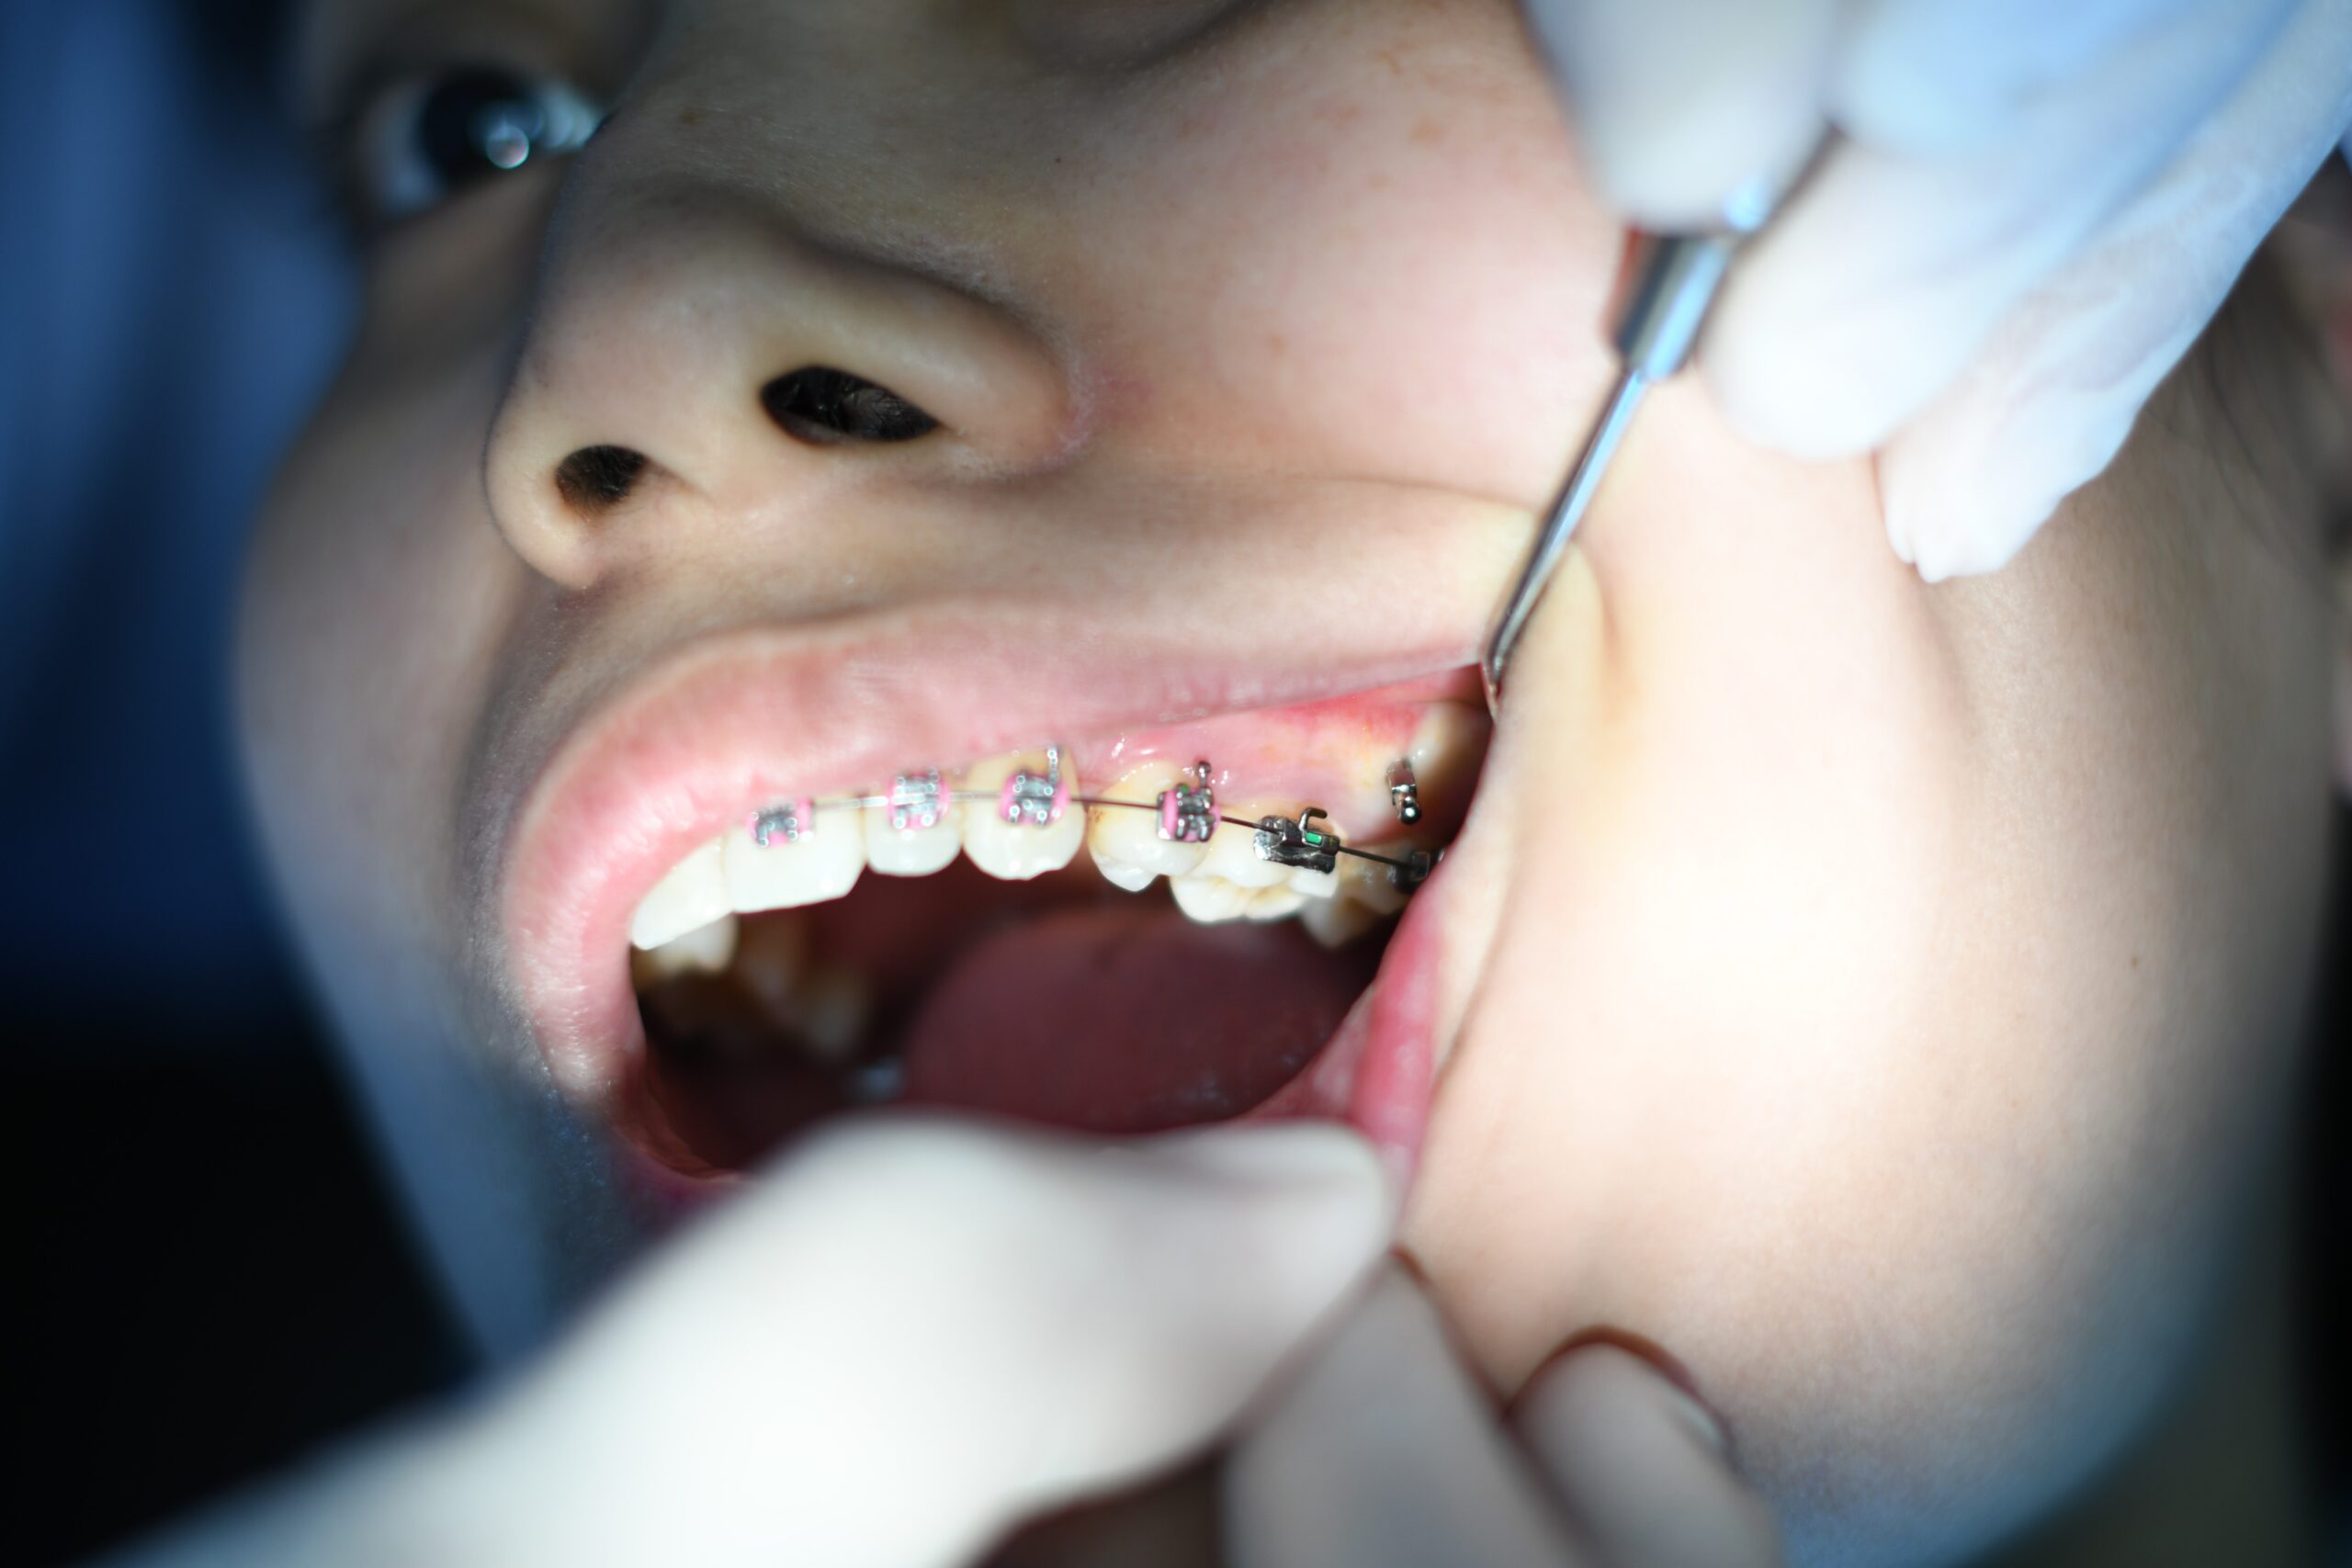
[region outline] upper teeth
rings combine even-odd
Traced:
[[[766,808],[687,854],[643,897],[632,918],[629,939],[640,950],[676,944],[679,965],[724,966],[717,925],[728,917],[819,903],[846,896],[867,866],[885,875],[922,875],[944,868],[960,850],[981,872],[1006,880],[1030,879],[1068,866],[1083,842],[1105,880],[1134,892],[1164,876],[1180,908],[1198,921],[1282,919],[1312,904],[1336,907],[1306,924],[1323,941],[1343,942],[1403,902],[1377,863],[1344,858],[1333,872],[1278,863],[1261,855],[1252,829],[1232,824],[1277,815],[1297,819],[1298,807],[1277,811],[1257,803],[1214,802],[1216,818],[1227,819],[1203,842],[1185,841],[1196,828],[1160,806],[1165,792],[1208,788],[1209,777],[1169,761],[1147,761],[1112,782],[1102,795],[1134,807],[1075,805],[1083,791],[1071,756],[1058,748],[982,760],[958,776],[932,770],[900,775],[883,795],[864,802],[788,800]],[[1193,795],[1169,796],[1196,816],[1206,803]]]

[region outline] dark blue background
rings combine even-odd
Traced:
[[[276,92],[276,6],[190,0],[6,0],[0,4],[0,931],[14,1249],[9,1562],[34,1563],[76,1556],[457,1374],[460,1364],[302,1005],[241,817],[228,729],[226,673],[232,594],[245,523],[280,447],[336,355],[352,301],[338,240]]]

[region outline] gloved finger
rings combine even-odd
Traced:
[[[870,1124],[823,1136],[629,1284],[490,1422],[484,1444],[542,1515],[487,1561],[920,1565],[963,1562],[1022,1517],[1172,1464],[1204,1447],[1362,1279],[1386,1242],[1393,1201],[1373,1149],[1342,1127],[1314,1123],[1222,1128],[1117,1147],[943,1120]]]
[[[1851,139],[1891,152],[1947,156],[1986,145],[2007,134],[2015,118],[2043,94],[2064,91],[2103,60],[2171,19],[2182,0],[2078,0],[2055,7],[2041,0],[1873,0],[1853,13],[1828,87],[1831,119]]]
[[[1891,543],[1928,581],[1996,569],[2007,561],[2070,491],[2099,473],[2120,449],[2141,407],[2217,310],[2246,261],[2325,158],[2352,115],[2352,6],[2304,6],[2229,103],[2200,130],[2175,164],[1997,328],[1966,371],[1879,454],[1878,471]]]
[[[1957,376],[2007,310],[2171,163],[2194,128],[2242,81],[2277,31],[2281,0],[2196,0],[2085,77],[2043,96],[2017,115],[1997,142],[1958,158],[1923,159],[1857,143],[1841,145],[1743,258],[1727,283],[1701,349],[1705,373],[1731,421],[1758,441],[1807,457],[1848,456],[1878,446]]]
[[[1510,1423],[1548,1482],[1566,1517],[1607,1568],[1768,1568],[1780,1561],[1777,1531],[1768,1507],[1737,1478],[1723,1435],[1712,1416],[1645,1359],[1613,1345],[1594,1343],[1568,1351],[1538,1373],[1514,1402]]]
[[[1836,36],[1838,0],[1526,0],[1525,11],[1559,81],[1589,166],[1611,206],[1639,226],[1670,230],[1714,225],[1734,193],[1762,177],[1776,190],[1793,175],[1822,137],[1825,92]]]
[[[1587,1562],[1561,1529],[1539,1482],[1498,1426],[1494,1404],[1457,1361],[1434,1306],[1400,1269],[1391,1269],[1236,1447],[1227,1460],[1225,1506],[1228,1558],[1236,1568],[1418,1568],[1437,1562],[1466,1568],[1557,1568]]]

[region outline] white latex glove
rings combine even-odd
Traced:
[[[2211,317],[2252,252],[2352,123],[2352,0],[1527,0],[1604,192],[1635,224],[1668,230],[1702,224],[1756,175],[1785,178],[1833,125],[1845,138],[1734,269],[1700,349],[1703,372],[1734,423],[1760,442],[1814,458],[1875,450],[1891,543],[1930,581],[2005,564],[2065,495],[2107,466],[2150,393]]]
[[[525,1379],[475,1409],[394,1434],[135,1555],[144,1564],[642,1565],[924,1568],[969,1561],[1023,1517],[1146,1476],[1203,1450],[1365,1277],[1387,1244],[1394,1200],[1371,1146],[1339,1126],[1304,1122],[1186,1132],[1120,1148],[943,1120],[870,1124],[821,1134],[757,1187],[657,1257]]]
[[[1233,1568],[1753,1568],[1779,1561],[1776,1531],[1763,1503],[1737,1479],[1712,1418],[1639,1356],[1594,1343],[1554,1359],[1524,1389],[1506,1418],[1453,1353],[1435,1309],[1403,1271],[1391,1270],[1262,1420],[1241,1438],[1228,1462],[1224,1504]]]

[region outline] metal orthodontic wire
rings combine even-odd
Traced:
[[[883,795],[815,798],[809,802],[811,811],[852,809],[865,810],[887,809],[893,804],[890,795]],[[1410,873],[1418,869],[1412,862],[1350,846],[1343,842],[1331,845],[1333,852],[1378,863],[1396,871]],[[1067,798],[1071,806],[1117,807],[1159,812],[1159,803],[1074,795]],[[996,791],[956,790],[940,792],[940,803],[997,805],[1001,797]],[[1258,831],[1261,822],[1218,813],[1218,823]]]

